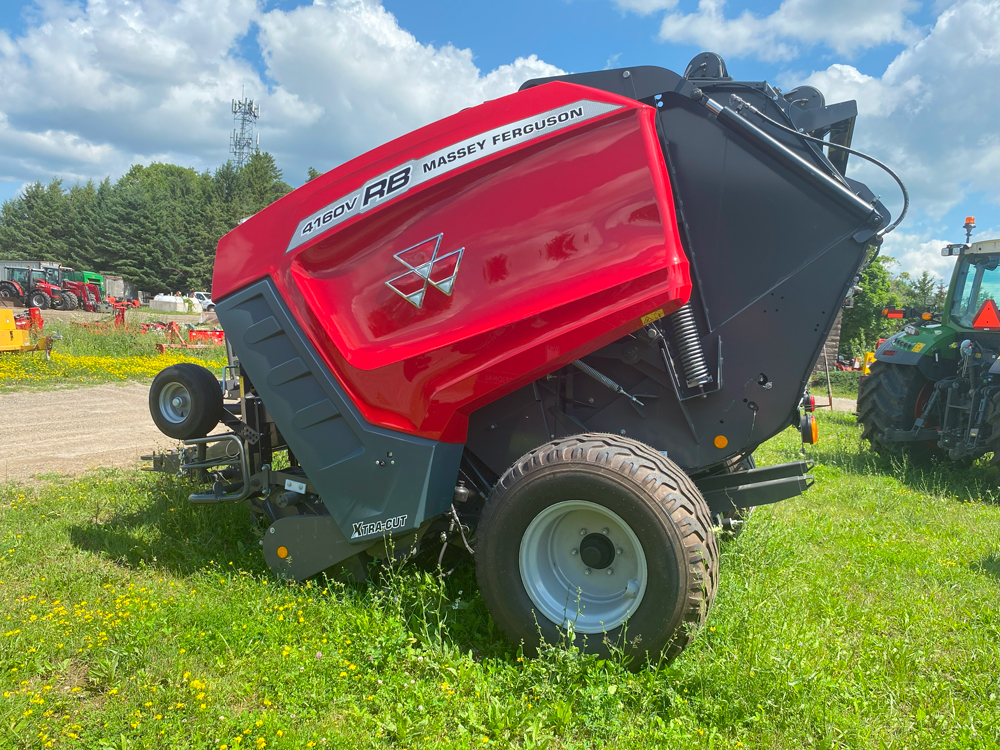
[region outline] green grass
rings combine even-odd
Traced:
[[[834,397],[856,399],[858,395],[859,383],[861,375],[861,371],[830,371],[830,385]],[[827,384],[825,374],[817,378],[813,378],[810,382],[810,393],[820,401],[827,396]]]
[[[706,626],[689,649],[670,665],[633,674],[614,661],[598,661],[559,647],[527,659],[496,632],[475,587],[473,567],[465,563],[443,584],[425,568],[384,569],[369,587],[279,582],[268,575],[257,545],[261,530],[240,507],[189,506],[187,488],[163,476],[115,471],[1,487],[0,501],[0,690],[0,747],[166,748],[438,747],[893,748],[986,748],[1000,745],[997,675],[1000,671],[1000,557],[995,469],[892,466],[860,451],[857,428],[846,414],[820,414],[822,442],[811,449],[818,484],[802,497],[756,510],[741,538],[723,543],[720,593]],[[762,464],[794,459],[800,454],[795,430],[789,430],[758,451]]]

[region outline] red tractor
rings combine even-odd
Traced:
[[[595,653],[626,649],[636,666],[680,653],[704,622],[717,590],[720,557],[715,528],[757,506],[796,496],[812,484],[807,461],[755,468],[752,453],[761,443],[802,420],[800,404],[815,361],[857,273],[890,228],[888,212],[866,185],[845,176],[857,109],[854,101],[827,106],[820,91],[806,86],[783,93],[763,82],[734,82],[717,54],[695,57],[684,76],[650,65],[528,81],[519,92],[455,113],[335,168],[259,212],[220,240],[211,288],[230,357],[222,378],[192,363],[169,366],[156,377],[148,395],[152,418],[164,434],[186,442],[181,452],[153,455],[153,467],[215,481],[189,498],[197,504],[244,503],[267,521],[262,554],[277,577],[301,580],[341,567],[363,577],[369,563],[422,545],[473,553],[482,596],[498,626],[529,650],[567,635]]]
[[[0,298],[13,298],[26,307],[62,309],[68,300],[59,286],[48,281],[44,269],[11,267],[7,266],[5,270],[5,278],[0,279]]]
[[[95,312],[102,311],[102,302],[100,288],[97,284],[71,280],[67,277],[74,269],[52,263],[43,262],[39,264],[46,274],[46,279],[49,283],[58,285],[63,291],[63,306],[58,309],[73,310],[81,307],[88,312]]]

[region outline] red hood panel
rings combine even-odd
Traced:
[[[480,105],[401,137],[308,183],[239,226],[220,241],[213,284],[217,299],[269,275],[316,348],[370,422],[422,436],[462,442],[467,414],[480,406],[639,327],[641,316],[661,310],[667,315],[690,298],[689,266],[680,246],[670,188],[654,126],[654,109],[633,101],[573,84],[551,83]]]

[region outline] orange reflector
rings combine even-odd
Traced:
[[[1000,316],[996,303],[991,299],[987,299],[977,314],[973,321],[973,328],[979,330],[1000,330]]]
[[[815,416],[811,414],[802,414],[800,421],[800,432],[803,444],[813,444],[818,442],[818,423]]]
[[[715,447],[721,449],[725,448],[728,444],[728,439],[723,435],[717,435],[714,439],[714,443]]]
[[[932,319],[932,313],[928,312],[924,312],[921,316],[922,321],[923,320],[928,321]]]
[[[284,546],[279,546],[276,551],[277,556],[281,559],[284,559],[288,557],[288,549]]]

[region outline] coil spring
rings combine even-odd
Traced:
[[[702,386],[712,381],[703,352],[693,311],[689,302],[672,314],[671,319],[674,332],[680,351],[681,364],[684,374],[687,386],[692,388]]]

